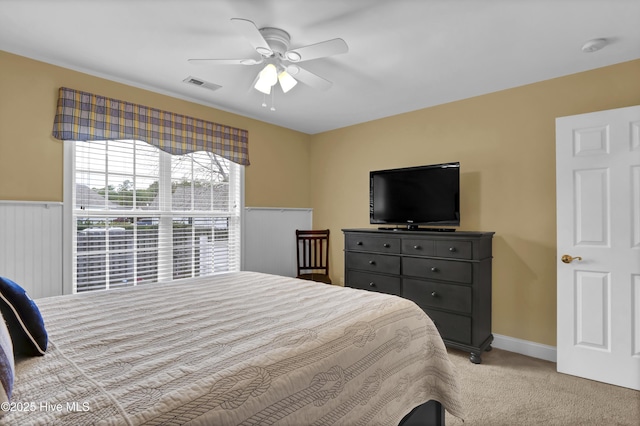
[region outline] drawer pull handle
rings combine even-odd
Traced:
[[[434,290],[431,294],[432,297],[437,297],[438,296],[436,292]]]
[[[387,243],[385,243],[384,242],[383,247],[388,248],[391,246]]]
[[[358,241],[357,240],[356,245],[361,246],[363,245],[362,241]]]
[[[374,260],[370,260],[368,263],[371,265],[375,265],[376,262]]]
[[[438,272],[438,268],[436,267],[431,267],[431,271],[434,272]]]
[[[370,282],[369,285],[371,287],[375,287],[376,286],[374,282]]]
[[[421,246],[419,245],[415,245],[413,248],[416,250],[420,250],[421,248]]]
[[[456,248],[454,247],[450,247],[449,250],[451,252],[456,252]]]

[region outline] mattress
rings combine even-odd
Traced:
[[[452,415],[463,417],[456,373],[434,324],[414,302],[393,296],[260,273],[240,272],[177,282],[149,284],[121,289],[37,299],[49,336],[49,348],[44,356],[16,360],[16,372],[11,411],[5,413],[0,422],[9,424],[104,425],[376,425],[396,424],[415,407],[429,400],[438,400]]]

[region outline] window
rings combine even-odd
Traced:
[[[65,196],[65,206],[70,205],[67,221],[72,229],[71,250],[73,292],[115,288],[146,283],[209,275],[240,270],[240,217],[242,202],[242,167],[213,153],[199,152],[179,156],[169,154],[141,141],[123,140],[65,142],[67,163],[66,184],[72,200]]]

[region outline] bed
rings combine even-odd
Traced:
[[[16,357],[14,382],[9,409],[4,411],[0,423],[14,424],[195,425],[376,425],[444,422],[443,408],[459,418],[463,416],[456,373],[433,322],[413,302],[393,296],[260,273],[240,272],[178,282],[149,284],[114,290],[53,297],[36,300],[48,334],[48,346],[43,356]]]

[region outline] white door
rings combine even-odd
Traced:
[[[631,107],[558,118],[556,124],[557,248],[557,367],[559,372],[640,390],[640,106]]]

